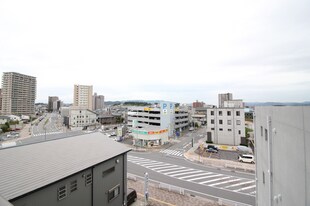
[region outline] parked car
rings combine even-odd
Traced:
[[[189,131],[193,131],[194,129],[195,128],[191,127],[190,126]]]
[[[213,153],[217,153],[218,151],[218,150],[213,148],[209,148],[208,150],[207,148],[207,152]]]
[[[206,151],[211,152],[217,153],[218,152],[218,148],[214,145],[211,145],[209,144],[205,147]]]
[[[241,154],[243,155],[239,155],[238,160],[241,162],[245,162],[254,164],[255,163],[254,156],[249,154]]]
[[[137,200],[137,195],[136,190],[132,188],[128,188],[127,191],[127,206],[129,206]]]

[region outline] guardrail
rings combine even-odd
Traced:
[[[158,188],[161,189],[165,189],[169,191],[179,193],[177,194],[185,195],[185,191],[184,188],[182,188],[175,186],[163,183],[159,183]]]
[[[210,198],[217,202],[220,206],[250,206],[250,205],[222,198],[213,196],[212,195],[204,194],[200,192],[195,191],[171,185],[157,181],[149,179],[149,181],[153,183],[154,185],[160,189],[167,190],[171,192],[177,193],[183,195],[185,195],[185,191],[187,191],[187,193],[191,195],[194,194],[194,195],[201,194],[203,198],[205,196]],[[144,179],[144,177],[139,176],[128,173],[127,174],[127,179],[132,179],[130,180],[136,181],[139,179],[143,181]]]

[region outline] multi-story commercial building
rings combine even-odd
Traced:
[[[255,113],[254,117],[255,127],[255,140],[256,150],[255,154],[256,162],[256,205],[275,206],[310,205],[310,150],[310,131],[309,127],[310,123],[310,106],[272,106],[270,107],[255,107]]]
[[[18,73],[12,72],[4,72],[2,79],[2,114],[31,115],[35,114],[36,85],[36,77],[34,77]]]
[[[224,107],[224,101],[226,101],[233,100],[233,96],[232,93],[226,93],[222,94],[218,94],[218,107],[220,108]]]
[[[93,104],[92,109],[93,111],[98,110],[102,110],[104,107],[104,96],[102,95],[97,95],[97,93],[94,93],[93,98]]]
[[[69,124],[72,130],[73,129],[82,129],[86,127],[91,126],[96,124],[97,116],[93,111],[87,109],[83,109],[78,107],[70,107],[69,114]]]
[[[148,146],[161,145],[168,141],[168,137],[173,135],[183,130],[188,126],[189,122],[188,116],[188,112],[177,108],[175,108],[175,104],[171,102],[162,102],[156,106],[150,107],[132,107],[128,108],[128,128],[132,128],[132,133],[134,137],[134,144],[142,146]]]
[[[93,105],[92,100],[93,90],[93,86],[83,85],[74,85],[74,95],[73,106],[80,107],[81,107],[88,108],[86,109],[92,110]]]
[[[208,141],[211,141],[216,144],[233,145],[239,145],[241,142],[241,138],[245,136],[245,129],[244,108],[214,108],[207,110],[207,135]]]
[[[54,102],[58,101],[60,99],[56,96],[49,96],[48,99],[48,112],[52,112],[54,110],[53,106],[54,108]]]
[[[117,206],[126,205],[127,189],[127,154],[130,150],[126,146],[117,143],[111,139],[105,138],[99,133],[93,133],[78,136],[39,143],[26,145],[18,147],[0,150],[1,173],[0,178],[0,206],[26,206],[96,206],[100,205],[111,206]]]

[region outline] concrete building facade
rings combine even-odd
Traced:
[[[82,129],[86,127],[91,126],[96,124],[97,116],[97,114],[92,111],[87,109],[83,109],[78,107],[70,107],[69,114],[69,124],[72,130],[73,129]]]
[[[11,114],[20,115],[24,114],[25,115],[33,115],[35,112],[36,87],[36,77],[34,77],[18,73],[12,72],[4,72],[2,78],[2,114],[6,115]]]
[[[204,107],[204,102],[199,102],[197,99],[195,103],[194,101],[192,105],[193,108],[197,108]]]
[[[2,89],[0,87],[0,114],[2,114]]]
[[[168,142],[168,137],[173,136],[177,132],[184,130],[189,124],[188,112],[177,108],[175,108],[175,104],[171,102],[161,102],[158,106],[148,107],[132,107],[128,108],[128,128],[132,130],[133,135],[135,144],[141,146],[148,146],[161,145]]]
[[[54,102],[58,101],[60,99],[56,96],[49,96],[48,99],[48,109],[47,107],[48,112],[52,112],[54,109]]]
[[[225,101],[233,100],[233,94],[231,93],[225,93],[223,94],[218,94],[218,106],[219,108],[223,108],[224,106],[224,101]]]
[[[9,202],[15,206],[23,206],[27,205],[36,206],[100,206],[104,205],[109,206],[117,206],[126,204],[127,183],[127,153],[130,149],[108,138],[103,138],[102,134],[98,133],[90,134],[67,138],[0,150],[1,171],[0,182],[0,196],[4,197],[1,201],[5,201]]]
[[[256,194],[256,205],[275,206],[310,205],[310,127],[310,106],[272,106],[270,107],[255,107],[254,119],[255,125],[255,140],[256,150],[255,154],[256,162],[256,177],[257,181]]]
[[[104,107],[104,96],[102,95],[97,95],[97,93],[94,93],[93,98],[93,104],[92,109],[93,111],[98,110],[102,110]]]
[[[216,144],[233,145],[235,146],[240,145],[242,137],[245,137],[245,129],[244,108],[213,108],[211,109],[207,109],[207,137],[208,141],[211,141]]]
[[[93,105],[92,101],[94,100],[92,99],[93,93],[93,86],[91,85],[74,85],[74,93],[73,106],[80,107],[84,107],[88,109],[88,110],[92,110]]]

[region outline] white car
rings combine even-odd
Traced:
[[[239,155],[238,160],[241,162],[245,162],[254,164],[255,163],[254,156],[249,154],[241,154],[243,155]]]

